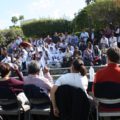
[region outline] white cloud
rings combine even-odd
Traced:
[[[28,10],[33,13],[37,12],[40,13],[41,12],[42,13],[45,9],[49,9],[52,4],[51,1],[53,0],[49,1],[51,0],[36,0],[34,1],[28,5]]]
[[[38,9],[41,8],[39,9],[43,8],[47,8],[50,7],[51,3],[50,4],[50,0],[37,0],[32,3],[31,4],[32,9],[33,7]]]
[[[58,9],[54,10],[54,11],[52,15],[53,18],[57,18],[56,19],[61,17],[60,12],[60,11],[61,10]]]
[[[69,19],[73,19],[74,17],[74,13],[79,11],[77,10],[82,7],[82,3],[84,7],[84,5],[83,2],[80,0],[81,1],[77,0],[76,1],[72,0],[33,0],[33,1],[29,3],[26,7],[28,13],[30,13],[29,17],[27,18],[50,18],[48,17],[53,18],[63,18],[61,17],[65,16]]]
[[[11,17],[16,16],[18,19],[21,14],[16,12],[12,12],[11,15]]]

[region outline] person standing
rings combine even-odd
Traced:
[[[87,33],[85,30],[82,32],[81,31],[80,38],[80,39],[84,41],[85,43],[86,44],[89,37],[88,31]]]
[[[109,46],[112,47],[117,47],[117,37],[114,36],[114,33],[112,33],[111,37],[109,39]]]
[[[106,35],[103,34],[101,39],[100,42],[100,48],[102,49],[110,47],[109,46],[108,38],[104,36]]]

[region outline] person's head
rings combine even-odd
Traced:
[[[116,47],[114,48],[109,48],[107,51],[107,53],[108,63],[112,62],[115,63],[119,63],[120,61],[120,49]]]
[[[31,75],[39,74],[40,70],[40,67],[37,61],[33,60],[33,62],[32,60],[30,64],[28,64],[28,74],[33,74]]]
[[[7,56],[8,55],[7,50],[6,46],[5,48],[4,46],[2,50],[4,50],[2,52],[4,56]]]
[[[72,72],[79,73],[81,73],[82,76],[85,76],[87,73],[87,71],[82,60],[80,59],[75,59],[72,64]]]
[[[98,50],[99,48],[98,44],[97,46],[96,44],[94,47],[95,50]]]
[[[58,36],[58,33],[56,32],[53,34],[56,36]]]
[[[53,51],[53,47],[50,47],[50,51]]]
[[[66,49],[66,52],[69,52],[70,50],[70,48],[68,46]]]
[[[10,75],[11,69],[10,65],[6,63],[0,63],[0,74],[2,78],[3,78]]]
[[[112,32],[111,37],[114,37],[114,32]]]
[[[75,50],[73,51],[79,51],[79,49],[76,45],[75,47]]]
[[[90,50],[92,47],[92,43],[90,42],[88,42],[87,46]]]
[[[105,38],[105,34],[102,34],[102,38],[104,39]]]

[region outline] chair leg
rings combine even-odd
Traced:
[[[29,110],[25,112],[24,113],[24,120],[30,120],[30,110]]]
[[[18,120],[20,120],[20,114],[21,114],[19,110],[18,115]]]
[[[104,120],[104,117],[101,117],[101,120]]]
[[[96,108],[96,116],[97,118],[95,119],[99,120],[99,117],[98,108]]]
[[[2,116],[0,116],[0,120],[3,120]]]

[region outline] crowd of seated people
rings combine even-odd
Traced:
[[[120,51],[118,47],[117,49],[117,44],[119,48],[119,41],[118,43],[119,37],[119,35],[115,37],[113,31],[111,29],[111,34],[107,35],[107,27],[105,31],[104,29],[104,35],[103,32],[100,41],[96,44],[94,44],[94,39],[93,35],[89,42],[90,37],[88,33],[84,31],[80,34],[80,39],[74,34],[70,34],[68,35],[67,33],[58,35],[57,33],[52,37],[49,36],[49,34],[46,38],[34,39],[30,38],[30,46],[25,46],[21,45],[22,41],[23,40],[19,37],[11,44],[7,47],[1,47],[0,52],[0,73],[1,77],[0,82],[1,86],[5,86],[8,87],[16,94],[23,91],[23,86],[26,85],[32,84],[36,86],[42,88],[49,96],[50,90],[51,92],[51,99],[53,106],[53,112],[55,116],[59,116],[59,111],[55,102],[55,98],[54,96],[56,91],[58,87],[65,84],[76,87],[80,87],[87,95],[88,78],[87,80],[86,74],[86,70],[85,66],[108,64],[108,66],[102,70],[101,70],[96,73],[94,82],[93,87],[94,88],[94,85],[98,82],[111,81],[119,84],[119,76],[120,78],[119,72],[120,72],[118,64],[120,61]],[[71,73],[66,74],[62,76],[56,81],[55,85],[47,67],[45,66],[54,67],[71,67],[72,68]],[[19,80],[10,77],[11,72],[12,72],[14,71],[18,74],[19,78]],[[29,70],[28,71],[28,75],[23,77],[21,71],[25,69]],[[41,75],[41,70],[43,71]],[[93,31],[92,34],[94,33]],[[94,89],[93,90],[94,93]]]
[[[95,65],[99,65],[106,64],[106,50],[110,47],[119,47],[119,41],[120,37],[119,33],[120,29],[119,27],[114,28],[114,29],[109,26],[99,32],[99,38],[96,38],[95,34],[95,30],[90,31],[92,32],[86,32],[88,31],[84,29],[80,34],[80,36],[76,36],[74,33],[70,34],[66,33],[68,32],[63,33],[59,33],[55,32],[56,33],[52,36],[48,35],[47,37],[33,38],[29,38],[28,43],[32,45],[28,46],[24,46],[22,43],[23,39],[19,36],[12,42],[6,47],[1,47],[0,52],[0,60],[5,63],[8,62],[15,62],[19,64],[22,68],[22,69],[26,69],[27,64],[32,60],[36,60],[40,62],[40,66],[45,67],[43,66],[56,67],[69,67],[71,62],[72,61],[77,57],[81,57],[83,61],[86,66]],[[104,53],[101,52],[105,51],[104,52]]]
[[[41,71],[39,63],[37,60],[33,60],[27,65],[28,75],[23,77],[22,73],[19,71],[21,71],[16,64],[5,63],[1,62],[0,65],[0,71],[1,77],[0,82],[1,86],[7,87],[11,89],[12,90],[14,94],[19,94],[19,93],[24,91],[23,88],[23,86],[28,85],[34,85],[39,88],[44,90],[44,91],[51,99],[51,100],[53,107],[53,114],[57,117],[59,117],[59,110],[57,107],[55,99],[55,94],[59,86],[66,85],[72,86],[77,88],[81,88],[82,90],[86,95],[92,106],[94,106],[93,103],[94,98],[93,100],[91,97],[90,98],[87,92],[88,83],[89,81],[86,75],[87,73],[86,67],[85,67],[84,63],[81,58],[75,58],[71,65],[71,72],[64,75],[60,76],[56,82],[54,83],[52,78],[47,67],[44,67],[43,73],[41,75]],[[96,91],[94,91],[98,89],[94,86],[98,83],[110,82],[119,84],[120,71],[119,64],[118,64],[120,60],[120,49],[116,47],[114,48],[109,48],[107,51],[108,66],[100,70],[96,73],[93,85],[93,92],[96,97],[98,92],[100,96],[101,95],[103,94],[102,90]],[[19,77],[19,80],[18,80],[14,78],[10,77],[11,72],[13,72],[13,70],[16,71]],[[95,109],[95,108],[96,107],[92,108]]]

